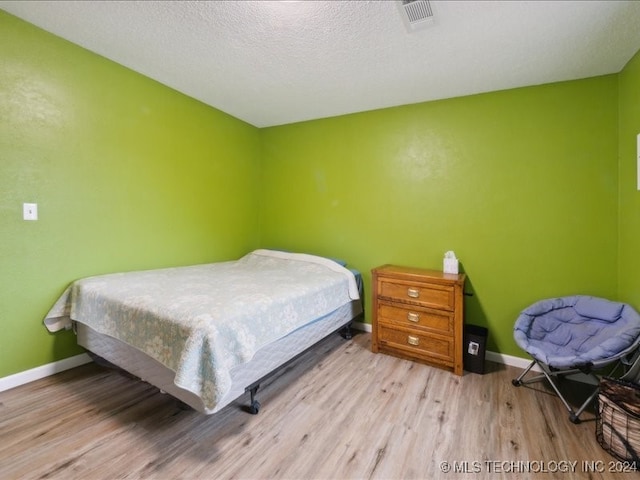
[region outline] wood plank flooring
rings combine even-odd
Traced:
[[[91,364],[0,393],[0,479],[105,479],[128,478],[175,479],[412,479],[585,478],[639,478],[639,473],[609,473],[611,458],[596,441],[593,411],[585,412],[583,424],[573,425],[560,401],[542,385],[516,388],[510,384],[520,370],[491,362],[484,376],[465,372],[462,378],[436,368],[370,352],[370,334],[358,332],[350,342],[334,334],[260,388],[257,396],[263,407],[258,415],[249,415],[240,408],[249,402],[246,395],[211,417],[198,414],[156,389],[125,374]],[[580,386],[569,382],[580,398]]]

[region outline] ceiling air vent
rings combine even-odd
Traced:
[[[429,0],[401,0],[400,5],[404,22],[410,32],[432,23],[433,19],[433,11]]]

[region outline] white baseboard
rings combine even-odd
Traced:
[[[91,362],[91,357],[87,354],[81,354],[76,356],[68,358],[5,377],[0,378],[0,392],[52,375]],[[486,360],[511,366],[522,368],[526,368],[532,360],[523,358],[487,351],[486,354]],[[363,331],[371,333],[372,329],[371,324],[362,322],[353,322],[353,328]],[[532,370],[539,371],[536,365]]]
[[[88,363],[92,361],[90,356],[85,353],[58,361],[5,377],[0,378],[0,392],[52,375]]]
[[[372,331],[372,327],[370,323],[358,322],[352,322],[352,327],[358,330],[359,330],[371,333]]]
[[[486,360],[506,365],[511,366],[517,367],[523,369],[529,366],[532,361],[532,358],[523,358],[487,351],[485,356]],[[536,365],[530,370],[539,372],[542,370]]]

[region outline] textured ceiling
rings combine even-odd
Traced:
[[[431,1],[434,19],[428,27],[411,32],[406,28],[397,1],[330,1],[0,1],[1,9],[256,126],[264,127],[418,102],[619,72],[640,47],[640,1]]]

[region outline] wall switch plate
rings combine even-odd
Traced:
[[[24,203],[23,206],[23,219],[26,220],[30,220],[34,221],[38,219],[37,204],[35,203]]]

